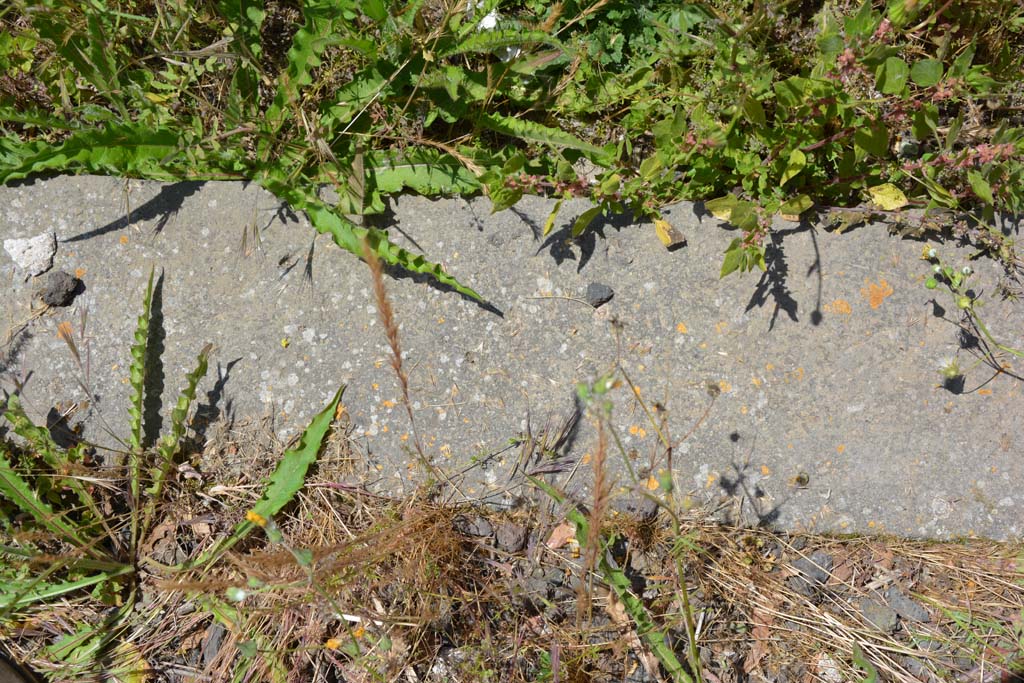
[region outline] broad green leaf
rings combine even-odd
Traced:
[[[905,61],[897,57],[889,57],[880,65],[876,71],[876,88],[884,94],[896,94],[901,93],[906,86],[910,71]]]
[[[991,186],[983,175],[979,172],[975,170],[969,170],[967,173],[969,183],[972,189],[977,196],[988,204],[992,205],[995,201]]]
[[[887,7],[887,16],[893,25],[897,28],[902,28],[920,14],[921,10],[925,8],[930,2],[930,0],[889,0]]]
[[[913,127],[913,134],[916,139],[922,141],[927,140],[936,133],[938,124],[938,110],[936,104],[928,103],[923,106],[914,114]]]
[[[943,66],[941,61],[936,59],[925,59],[915,62],[910,71],[910,77],[916,85],[923,87],[930,87],[935,85],[941,80],[943,72]]]
[[[776,82],[773,86],[776,94],[777,101],[785,108],[794,109],[804,104],[804,96],[808,83],[808,79],[802,77],[794,76],[780,82]]]
[[[888,211],[892,211],[897,210],[907,205],[908,201],[903,192],[897,187],[889,183],[868,188],[868,192],[871,197],[872,202],[882,209]]]
[[[739,200],[732,193],[725,196],[709,200],[704,203],[704,208],[716,218],[720,220],[728,222],[731,217],[733,209],[737,206]]]
[[[505,210],[516,204],[523,197],[523,191],[518,188],[511,188],[503,185],[497,187],[489,190],[489,197],[492,203],[492,214]]]
[[[864,0],[857,14],[845,20],[844,25],[846,32],[849,37],[855,37],[868,38],[875,30],[880,20],[878,16],[873,13],[871,0]]]
[[[743,112],[748,121],[753,124],[759,126],[765,126],[767,122],[765,112],[761,103],[754,97],[748,95],[743,97]]]
[[[361,8],[363,13],[374,22],[383,22],[388,16],[387,8],[383,0],[361,0]]]
[[[582,234],[601,211],[601,206],[597,206],[588,209],[581,214],[575,221],[571,230],[572,237],[577,237]]]
[[[858,126],[854,132],[854,141],[857,146],[869,153],[877,157],[884,158],[889,155],[889,146],[888,129],[882,121],[878,120]]]
[[[639,168],[639,174],[641,178],[648,181],[652,180],[660,173],[664,166],[663,161],[656,153],[642,161]]]
[[[723,278],[735,271],[741,266],[743,257],[742,238],[735,238],[726,250],[722,266],[720,272],[720,278]]]
[[[794,221],[799,220],[799,216],[806,211],[813,207],[814,203],[812,199],[806,194],[802,194],[785,202],[779,209],[779,213],[784,219]]]
[[[801,149],[793,149],[790,153],[787,165],[780,179],[780,187],[784,186],[788,181],[800,173],[806,167],[806,155]]]

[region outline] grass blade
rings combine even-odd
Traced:
[[[64,538],[79,548],[87,549],[90,545],[74,525],[66,521],[62,515],[57,514],[45,500],[40,499],[37,492],[14,468],[5,450],[0,449],[0,493],[14,504],[23,512],[30,515],[35,521],[51,532]]]

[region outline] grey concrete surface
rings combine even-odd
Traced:
[[[872,531],[931,537],[967,535],[1018,538],[1024,525],[1024,400],[1021,381],[976,362],[974,352],[961,348],[949,297],[925,289],[921,242],[889,238],[883,225],[866,226],[841,235],[780,223],[769,272],[718,278],[722,253],[734,234],[690,204],[673,207],[666,215],[688,238],[688,246],[668,253],[650,227],[608,221],[577,243],[568,239],[568,227],[585,204],[569,204],[550,239],[539,237],[551,203],[529,198],[513,209],[492,216],[486,199],[433,200],[412,196],[399,198],[388,224],[393,239],[424,252],[489,300],[488,308],[402,273],[386,281],[398,320],[418,432],[427,457],[455,478],[466,497],[502,496],[522,450],[508,442],[526,431],[552,434],[573,413],[576,385],[622,362],[647,403],[666,407],[670,435],[676,444],[673,464],[677,485],[699,501],[722,506],[735,517],[785,528],[843,532]],[[0,255],[0,323],[14,334],[3,347],[0,370],[6,391],[23,382],[24,403],[38,421],[88,397],[78,383],[84,377],[57,332],[59,322],[71,322],[87,367],[94,403],[72,415],[95,441],[108,444],[126,428],[128,350],[150,267],[163,274],[157,295],[162,362],[153,376],[164,397],[163,419],[203,344],[215,343],[210,372],[200,387],[202,419],[270,415],[282,435],[295,434],[342,383],[356,441],[368,451],[375,488],[400,494],[421,478],[366,268],[256,187],[224,183],[172,185],[94,177],[58,177],[0,189],[0,238],[28,238],[53,229],[59,240],[53,267],[78,276],[83,284],[71,305],[32,318],[34,282],[18,272],[7,254]],[[641,479],[662,468],[655,431],[627,387],[615,390],[614,430]],[[975,262],[988,327],[1008,346],[1024,347],[1022,307],[995,296],[997,264]],[[548,459],[555,458],[560,483],[586,491],[596,432],[586,416]],[[966,372],[962,394],[940,387],[939,367],[956,357]],[[615,296],[597,310],[582,301],[593,282],[610,286]],[[609,455],[620,491],[630,484],[620,454]],[[704,420],[710,382],[722,391]],[[1024,363],[1004,355],[1006,366],[1019,375]],[[946,258],[966,254],[942,245]],[[79,334],[83,309],[88,311],[84,337]],[[937,318],[933,298],[947,311]]]

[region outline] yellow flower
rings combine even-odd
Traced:
[[[261,527],[266,527],[268,520],[263,516],[253,510],[249,510],[246,514],[246,520]]]

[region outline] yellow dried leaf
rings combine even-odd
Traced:
[[[654,220],[655,231],[658,238],[666,248],[670,248],[681,246],[686,244],[686,238],[676,228],[667,221],[659,218]]]
[[[888,211],[892,211],[897,210],[905,206],[908,202],[907,198],[901,190],[895,186],[889,183],[867,188],[873,203],[882,209]]]

